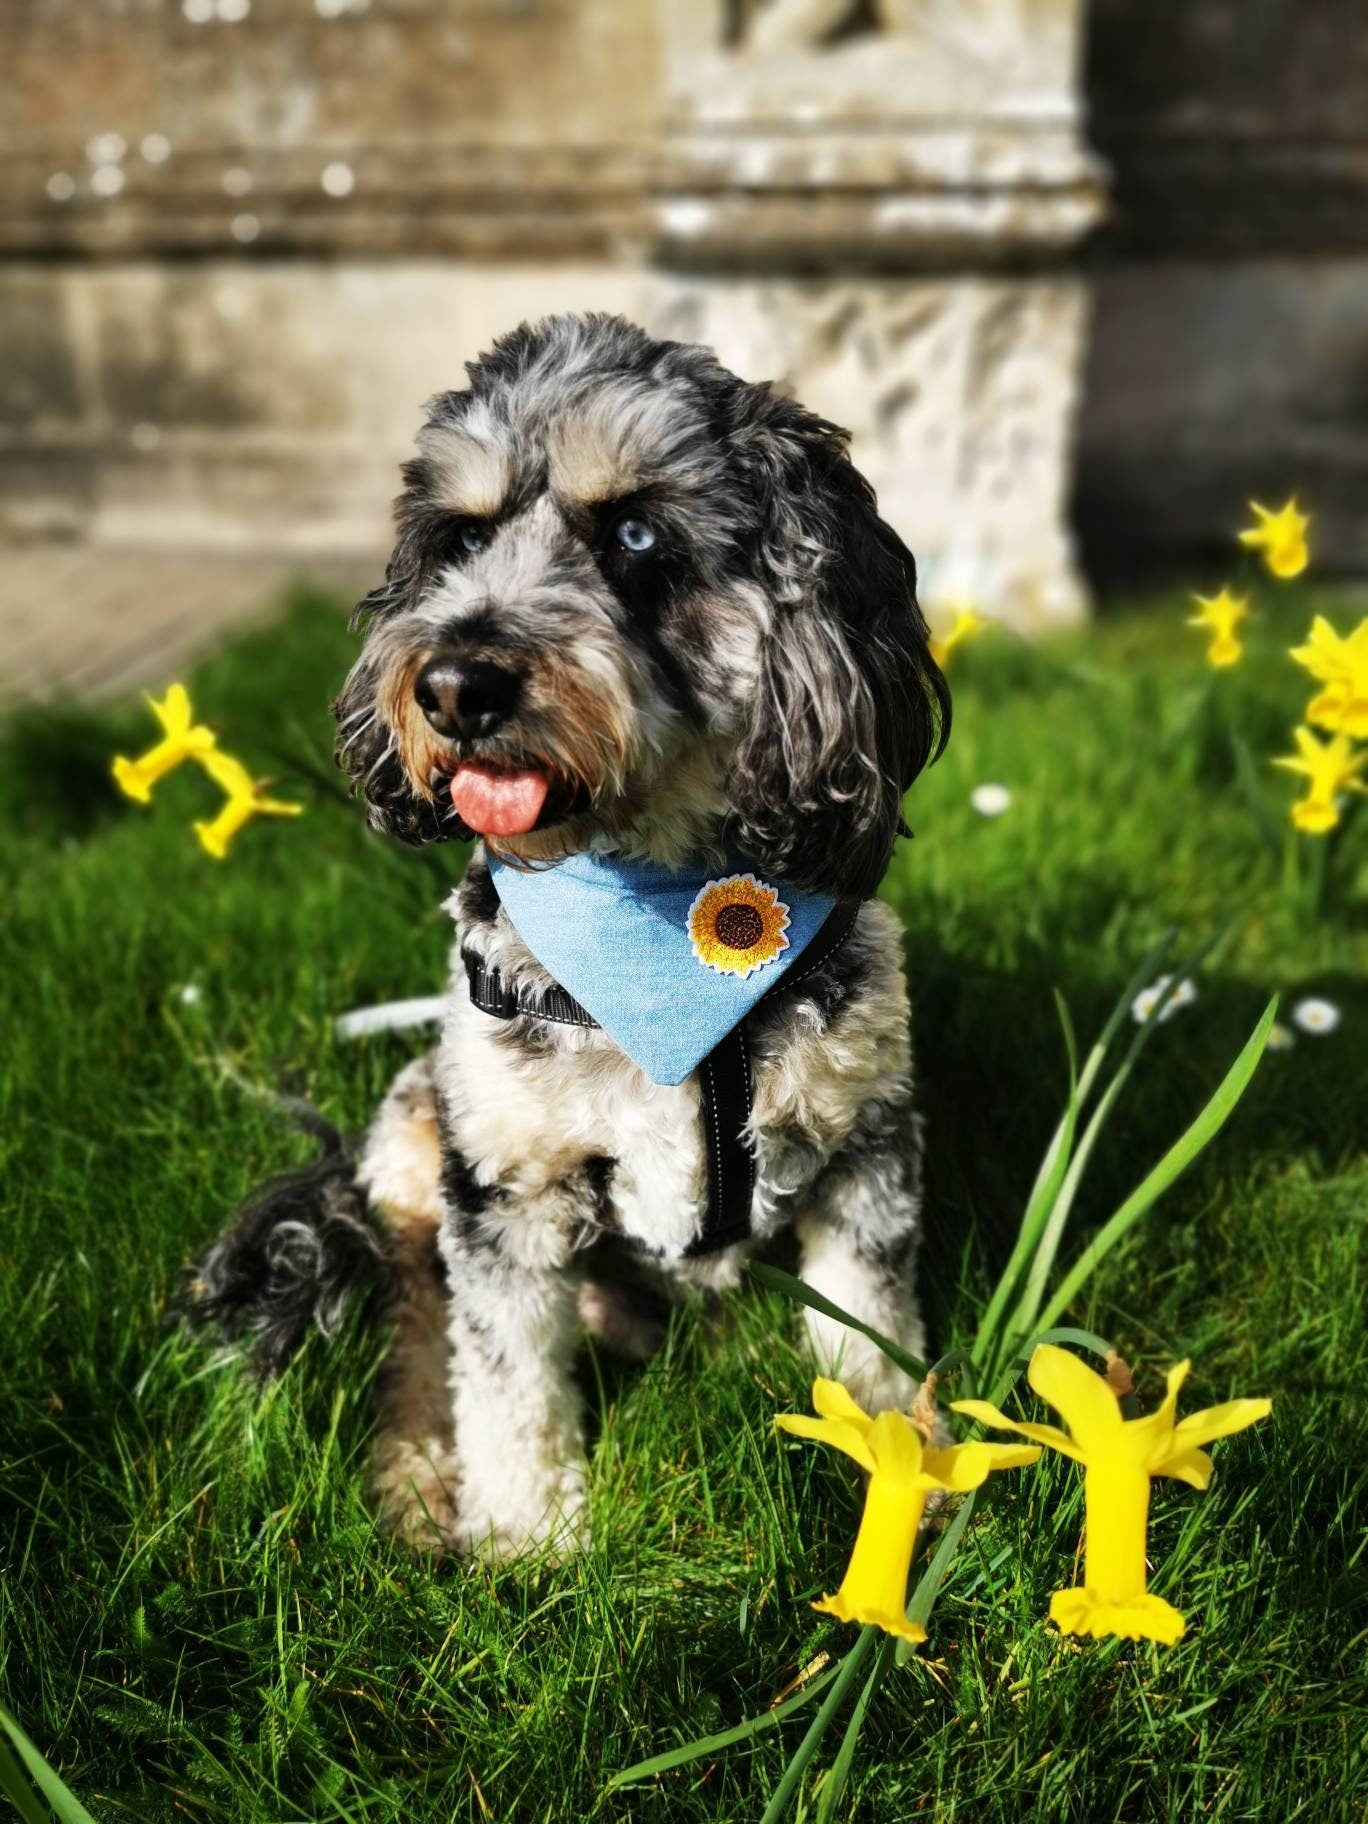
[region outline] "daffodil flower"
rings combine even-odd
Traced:
[[[1324,616],[1316,615],[1306,644],[1290,650],[1290,656],[1326,687],[1311,702],[1306,713],[1307,721],[1323,728],[1355,738],[1368,738],[1368,617],[1347,637],[1342,637]]]
[[[1239,543],[1250,549],[1261,550],[1269,572],[1284,581],[1294,578],[1305,569],[1310,558],[1306,535],[1310,522],[1309,516],[1298,514],[1294,496],[1276,513],[1254,501],[1248,503],[1258,522],[1254,527],[1239,532]]]
[[[195,755],[199,762],[226,794],[226,803],[213,821],[197,821],[193,827],[202,847],[216,859],[224,859],[231,839],[254,816],[296,817],[301,814],[302,806],[265,797],[242,763],[217,749]]]
[[[1237,663],[1244,649],[1235,635],[1235,630],[1248,613],[1248,598],[1232,596],[1228,588],[1224,587],[1212,598],[1193,595],[1200,611],[1188,620],[1188,625],[1208,630],[1212,636],[1207,655],[1209,663],[1217,669]]]
[[[149,696],[147,700],[163,731],[163,739],[138,759],[131,760],[121,756],[115,758],[112,766],[113,776],[123,792],[141,804],[150,802],[153,787],[159,779],[189,758],[201,759],[214,750],[216,737],[208,726],[194,724],[189,697],[184,685],[177,683],[168,688],[165,698],[160,702]]]
[[[1275,758],[1271,764],[1305,777],[1308,781],[1305,796],[1293,805],[1291,815],[1295,826],[1311,834],[1324,834],[1338,823],[1340,814],[1339,798],[1346,789],[1363,793],[1366,789],[1357,776],[1368,759],[1368,750],[1355,753],[1347,735],[1339,732],[1327,742],[1322,742],[1303,725],[1294,731],[1299,756]]]
[[[963,1492],[979,1486],[993,1470],[1032,1464],[1041,1453],[1036,1448],[976,1443],[936,1447],[925,1442],[912,1420],[899,1411],[886,1410],[871,1419],[839,1382],[818,1378],[813,1385],[814,1416],[784,1414],[774,1424],[790,1434],[830,1444],[850,1457],[870,1474],[864,1511],[847,1572],[837,1592],[816,1602],[813,1608],[847,1622],[871,1624],[915,1644],[927,1639],[925,1629],[905,1618],[908,1574],[927,1496],[932,1491]]]
[[[1011,1430],[1083,1463],[1086,1518],[1084,1585],[1054,1593],[1049,1614],[1064,1633],[1145,1638],[1173,1645],[1185,1631],[1185,1619],[1173,1606],[1146,1590],[1146,1542],[1150,1481],[1155,1476],[1175,1477],[1203,1490],[1209,1483],[1213,1464],[1201,1446],[1243,1429],[1265,1417],[1271,1409],[1270,1399],[1234,1400],[1175,1422],[1178,1393],[1191,1368],[1186,1360],[1169,1371],[1165,1399],[1153,1415],[1124,1421],[1118,1397],[1109,1382],[1064,1348],[1042,1343],[1034,1351],[1027,1371],[1031,1387],[1064,1417],[1071,1430],[1011,1420],[990,1404],[975,1399],[953,1402],[953,1409],[986,1425]]]
[[[932,638],[927,645],[930,655],[938,666],[943,668],[956,648],[977,634],[987,623],[972,608],[962,607],[955,611],[953,622],[943,638]]]

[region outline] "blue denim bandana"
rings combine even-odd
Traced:
[[[834,900],[771,883],[740,860],[708,872],[700,863],[675,872],[660,864],[582,853],[545,870],[523,871],[489,860],[499,899],[522,940],[547,972],[588,1011],[655,1084],[681,1083],[798,960],[833,908]]]

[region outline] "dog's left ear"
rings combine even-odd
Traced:
[[[928,630],[917,603],[915,561],[897,534],[879,517],[874,489],[849,461],[846,432],[763,387],[744,388],[733,444],[752,485],[758,535],[747,556],[770,608],[756,677],[728,781],[740,849],[766,871],[798,888],[846,897],[870,897],[886,868],[900,824],[902,796],[928,760],[938,755],[949,733],[950,701],[946,682],[928,650]]]

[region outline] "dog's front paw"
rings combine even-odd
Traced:
[[[393,1444],[376,1452],[372,1463],[371,1484],[381,1525],[398,1544],[415,1553],[442,1552],[452,1549],[458,1524],[458,1473],[453,1451],[437,1439]]]
[[[885,1410],[908,1410],[917,1394],[919,1384],[874,1346],[858,1338],[861,1346],[843,1351],[840,1359],[825,1371],[841,1380],[857,1403],[872,1414]]]
[[[453,1536],[457,1548],[463,1555],[487,1561],[504,1561],[536,1553],[555,1563],[588,1547],[589,1537],[586,1491],[587,1466],[583,1458],[532,1464],[515,1456],[499,1466],[499,1474],[491,1474],[489,1462],[467,1463]]]
[[[560,1563],[589,1548],[591,1534],[582,1488],[571,1506],[562,1498],[545,1507],[535,1520],[463,1511],[457,1515],[452,1535],[453,1546],[464,1557],[487,1563],[506,1562],[534,1554],[547,1563]]]

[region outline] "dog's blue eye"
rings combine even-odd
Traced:
[[[488,546],[489,536],[485,528],[475,525],[465,525],[460,530],[459,541],[464,551],[470,554],[476,554],[482,551]]]
[[[626,550],[633,553],[640,553],[651,549],[655,543],[655,533],[643,519],[627,516],[615,522],[614,535],[618,543]]]

